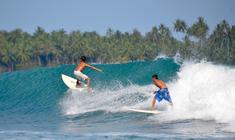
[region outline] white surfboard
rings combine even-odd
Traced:
[[[76,84],[77,80],[73,78],[63,74],[61,76],[63,81],[67,87],[73,90],[77,90],[82,91],[88,88],[85,87],[85,86],[84,82],[81,87],[76,87]]]
[[[141,113],[154,114],[160,114],[160,112],[155,110],[156,111],[150,110],[145,110],[139,109],[127,108],[128,111],[136,112]]]

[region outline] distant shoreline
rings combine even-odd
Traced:
[[[222,21],[213,29],[211,34],[209,34],[209,29],[203,17],[199,17],[192,25],[188,25],[184,20],[177,19],[174,24],[174,30],[170,30],[170,28],[162,24],[153,27],[150,31],[143,35],[136,28],[131,32],[122,32],[108,28],[105,36],[102,36],[95,32],[81,32],[77,30],[67,34],[63,29],[54,31],[47,33],[42,27],[38,27],[32,35],[19,29],[7,32],[9,31],[0,30],[0,45],[1,49],[0,54],[0,72],[7,71],[12,71],[20,69],[26,69],[41,66],[57,66],[63,64],[72,64],[78,63],[80,56],[84,55],[87,56],[89,62],[112,63],[125,63],[130,61],[145,60],[154,60],[159,54],[163,54],[169,57],[172,57],[179,54],[182,59],[205,59],[212,62],[235,65],[235,26],[230,24],[224,20]],[[181,40],[176,39],[171,32],[175,32],[183,37]]]
[[[17,67],[14,71],[28,70],[38,68],[50,68],[59,67],[65,65],[72,65],[76,66],[78,64],[76,63],[66,63],[64,64],[53,65],[47,66],[39,66],[37,65],[33,66],[29,66],[18,68]],[[141,62],[146,62],[143,60],[138,60],[136,61],[131,61],[119,63],[120,62],[108,63],[93,62],[89,62],[90,64],[95,65],[116,65],[121,64],[119,65],[124,64],[132,63]],[[0,73],[7,72],[12,72],[10,71],[2,71],[0,68]],[[150,60],[153,61],[157,61],[155,60]]]

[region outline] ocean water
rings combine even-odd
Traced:
[[[37,68],[30,70],[12,72],[0,74],[0,139],[62,139],[164,139],[235,139],[235,68],[227,66],[213,64],[208,62],[186,62],[182,64],[176,63],[173,59],[165,58],[160,58],[155,61],[147,62],[138,62],[123,64],[96,64],[96,66],[103,69],[105,73],[98,73],[87,69],[85,73],[92,78],[92,86],[95,91],[94,94],[83,92],[70,91],[64,84],[59,76],[63,73],[72,76],[75,65],[64,65],[52,68]],[[156,72],[162,80],[167,82],[174,104],[174,108],[169,108],[167,103],[163,101],[156,106],[163,113],[156,115],[144,114],[125,111],[127,107],[146,109],[150,108],[151,101],[153,96],[152,92],[156,89],[151,83],[151,75]]]

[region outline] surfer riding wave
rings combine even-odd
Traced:
[[[155,86],[156,85],[159,89],[159,90],[154,92],[155,95],[152,102],[152,106],[151,108],[153,111],[156,103],[156,99],[159,102],[161,102],[163,99],[169,102],[171,106],[173,106],[173,102],[172,102],[167,86],[166,88],[166,84],[163,81],[158,79],[158,75],[154,74],[153,76],[152,74],[152,80]]]
[[[82,79],[86,81],[87,88],[89,89],[90,87],[90,78],[86,75],[83,73],[83,70],[87,67],[91,68],[92,69],[97,71],[102,72],[102,70],[90,65],[91,64],[86,63],[86,58],[87,57],[83,56],[80,58],[80,62],[74,71],[74,74],[77,78],[77,85],[75,86],[80,87],[81,85],[80,79]]]

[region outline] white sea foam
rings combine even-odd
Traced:
[[[115,112],[124,110],[122,109],[128,106],[135,106],[141,107],[145,106],[147,102],[145,101],[150,98],[152,94],[153,88],[151,89],[152,86],[145,86],[131,85],[127,87],[123,87],[119,86],[119,88],[114,90],[112,89],[95,90],[95,93],[79,92],[81,93],[73,92],[69,92],[65,98],[61,101],[61,104],[63,108],[64,113],[68,115],[83,113],[88,112],[100,110],[107,111]]]
[[[184,63],[182,66],[175,79],[167,83],[174,103],[174,107],[173,111],[166,113],[163,118],[160,119],[163,121],[179,120],[188,119],[192,119],[215,120],[216,122],[229,124],[228,129],[234,132],[235,112],[235,69],[227,66],[217,65],[207,62],[201,62],[199,63]],[[123,108],[127,107],[142,108],[149,108],[150,106],[153,94],[152,93],[155,88],[153,85],[142,86],[134,85],[123,87],[119,85],[120,89],[112,90],[107,87],[107,88],[101,91],[96,91],[93,95],[89,95],[89,93],[69,93],[61,102],[62,107],[65,114],[75,114],[99,110],[110,111],[123,111]],[[164,101],[162,106],[165,106]]]
[[[198,63],[186,63],[182,66],[177,78],[169,83],[168,84],[174,104],[174,110],[166,115],[160,119],[163,121],[191,119],[214,120],[219,123],[224,123],[228,125],[224,130],[235,132],[235,85],[235,69],[227,66],[217,65],[207,62],[202,62]],[[154,119],[154,117],[151,118]]]
[[[213,64],[206,62],[203,62],[195,64],[193,63],[188,63],[183,65],[179,73],[178,72],[178,77],[175,81],[170,83],[169,86],[174,102],[174,110],[180,113],[179,117],[182,118],[182,116],[186,118],[205,119],[213,119],[217,121],[223,122],[227,122],[235,120],[235,69],[224,66],[213,65]]]
[[[156,60],[164,58],[170,58],[166,55],[167,54],[161,53],[157,55],[154,60]]]

